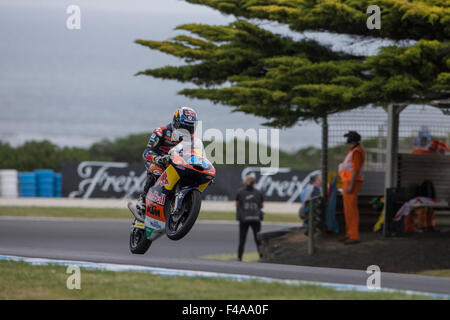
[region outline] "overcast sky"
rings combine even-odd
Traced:
[[[181,33],[174,30],[175,26],[186,23],[226,24],[234,20],[234,16],[227,16],[205,6],[192,5],[180,0],[131,0],[127,1],[111,0],[1,0],[0,5],[0,87],[0,139],[17,145],[31,139],[48,139],[61,145],[72,145],[87,146],[102,138],[114,138],[133,133],[148,132],[157,126],[167,124],[176,106],[188,104],[195,107],[206,128],[217,128],[223,131],[227,128],[260,128],[265,119],[239,113],[231,113],[229,107],[213,105],[208,101],[188,99],[176,94],[180,90],[194,85],[142,76],[134,77],[136,72],[149,68],[183,64],[180,59],[134,44],[135,39],[165,40]],[[285,26],[274,23],[262,23],[263,27],[298,39],[306,37],[319,40],[335,49],[364,55],[375,53],[380,46],[392,43],[385,40],[377,40],[315,32],[293,33]],[[309,122],[281,132],[281,147],[292,152],[306,145],[320,145],[320,130],[319,125]],[[74,3],[81,8],[81,30],[67,30],[66,25],[66,8]]]

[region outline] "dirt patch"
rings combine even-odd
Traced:
[[[404,273],[421,271],[425,270],[450,269],[450,231],[435,233],[416,233],[406,236],[385,238],[379,233],[368,232],[361,234],[361,243],[354,245],[346,245],[338,241],[343,235],[335,235],[321,234],[316,236],[315,254],[310,257],[307,253],[308,238],[301,229],[287,233],[281,236],[262,240],[261,248],[263,255],[262,262],[267,262],[308,266],[359,269],[365,269],[370,265],[378,265],[383,272],[399,272]]]

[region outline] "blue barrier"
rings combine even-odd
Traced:
[[[62,197],[62,173],[56,173],[52,170],[46,169],[40,169],[33,172],[22,172],[18,174],[19,190],[21,197]]]
[[[61,197],[62,195],[62,174],[60,173],[55,173],[54,176],[54,190],[55,188],[54,196],[57,197]]]
[[[43,169],[39,169],[41,170],[36,170],[34,171],[36,175],[37,185],[37,196],[40,197],[54,197],[55,195],[55,185],[54,181],[55,179],[53,170]]]
[[[36,197],[37,195],[37,190],[36,177],[35,173],[31,172],[22,172],[18,174],[19,188],[19,193],[21,197]]]

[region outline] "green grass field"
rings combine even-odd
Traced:
[[[24,207],[0,206],[0,216],[12,216],[35,217],[59,217],[82,218],[118,218],[131,219],[132,216],[128,209],[114,209],[92,208],[74,208],[52,207]],[[235,221],[235,212],[205,211],[201,211],[199,215],[199,220],[218,220]],[[298,216],[294,214],[271,214],[269,213],[265,215],[264,221],[269,222],[295,222],[300,223]]]
[[[443,277],[447,277],[450,278],[450,269],[439,269],[437,270],[427,270],[419,272],[416,274],[431,276]]]
[[[204,278],[174,277],[165,277],[154,275],[148,273],[100,271],[81,269],[81,290],[68,290],[65,284],[69,276],[64,266],[36,266],[22,262],[0,261],[0,299],[126,299],[218,299],[222,300],[233,299],[243,300],[252,299],[260,300],[265,299],[406,299],[424,299],[420,296],[408,296],[401,293],[338,291],[332,289],[309,285],[296,286],[278,283],[267,283],[252,281],[246,281],[240,282],[231,280]]]

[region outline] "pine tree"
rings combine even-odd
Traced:
[[[185,0],[191,3],[205,5],[218,10],[225,14],[229,14],[239,17],[265,19],[287,24],[295,31],[314,30],[325,30],[340,33],[352,34],[397,39],[427,39],[446,40],[450,39],[450,2],[446,0],[379,0],[375,1],[369,0]],[[366,10],[371,5],[376,5],[380,7],[383,18],[381,29],[369,30],[366,26],[367,15]]]
[[[192,3],[210,6],[224,13],[236,16],[238,20],[225,26],[215,26],[200,24],[179,25],[176,29],[190,32],[166,41],[136,40],[136,43],[185,59],[186,65],[150,69],[137,73],[165,79],[196,83],[197,88],[181,90],[180,94],[190,97],[209,100],[231,106],[237,111],[256,115],[267,119],[266,125],[281,127],[289,127],[301,120],[321,118],[329,114],[369,104],[382,105],[395,102],[426,102],[450,97],[450,46],[448,41],[450,30],[449,1],[440,0],[418,1],[384,0],[376,2],[382,9],[382,25],[380,30],[369,30],[366,26],[368,1],[306,0],[186,0]],[[320,30],[395,39],[417,39],[417,43],[411,47],[391,46],[382,48],[376,56],[363,57],[335,52],[312,40],[295,41],[290,37],[278,35],[259,27],[254,23],[244,20],[251,18],[272,20],[288,24],[293,31]]]

